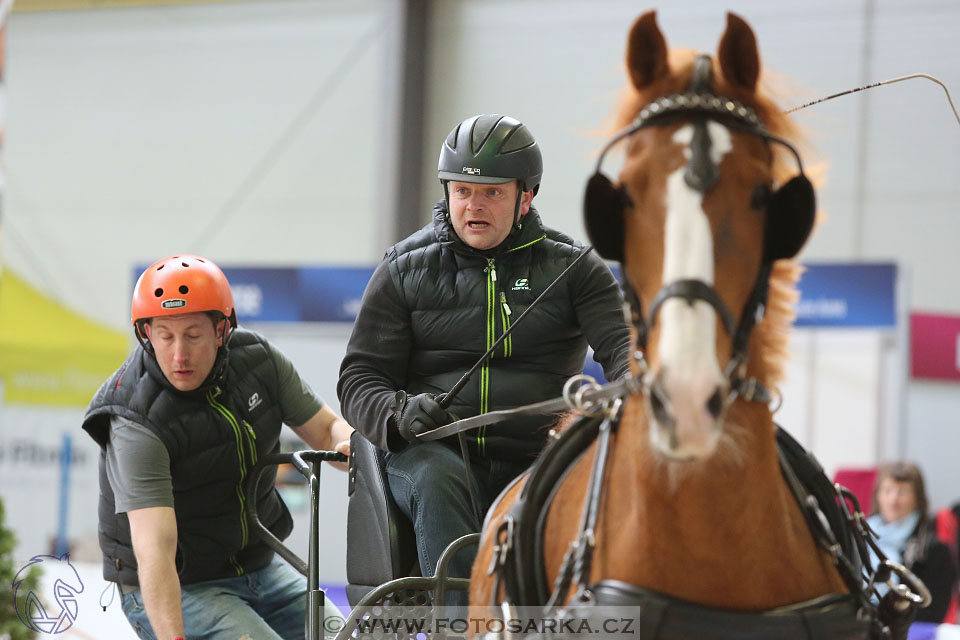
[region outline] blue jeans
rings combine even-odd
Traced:
[[[390,490],[401,511],[409,517],[414,526],[421,572],[425,577],[434,575],[439,557],[449,544],[461,536],[479,531],[481,524],[473,513],[463,460],[460,453],[438,441],[414,444],[401,452],[386,455],[386,469]],[[480,459],[471,461],[471,471],[478,489],[482,517],[500,492],[511,480],[528,468],[529,462]],[[466,547],[455,556],[448,566],[450,576],[469,578],[477,547]]]
[[[243,576],[201,582],[181,587],[181,603],[186,638],[193,640],[237,640],[241,638],[253,640],[300,640],[305,636],[306,594],[306,579],[277,556],[267,567]],[[141,591],[137,589],[122,595],[122,610],[140,639],[156,640],[143,603]],[[335,616],[342,620],[342,615],[333,603],[325,599],[324,637],[334,637],[342,622],[329,619]]]

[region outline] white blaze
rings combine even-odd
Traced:
[[[716,355],[716,312],[706,301],[696,300],[692,306],[683,298],[669,298],[660,308],[656,321],[660,327],[659,352],[661,365],[666,375],[664,383],[671,411],[676,422],[680,447],[684,448],[685,435],[710,425],[706,412],[706,402],[716,389],[722,378]],[[685,165],[668,176],[666,202],[668,207],[665,224],[663,286],[678,280],[695,279],[712,286],[714,282],[712,234],[709,221],[703,210],[703,194],[689,186],[684,179]],[[729,132],[721,125],[709,121],[712,161],[719,166],[723,156],[733,148]],[[673,142],[684,145],[685,158],[690,159],[690,145],[694,129],[693,125],[686,125],[676,131]]]

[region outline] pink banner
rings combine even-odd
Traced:
[[[916,378],[947,380],[960,380],[960,351],[957,346],[960,339],[960,316],[915,313],[910,315],[911,371],[911,377]]]

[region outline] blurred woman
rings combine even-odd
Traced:
[[[932,595],[932,605],[918,611],[917,621],[940,623],[946,614],[951,594],[957,579],[957,572],[948,547],[937,539],[933,520],[929,515],[923,475],[915,464],[901,461],[882,465],[878,473],[873,495],[872,514],[867,521],[878,536],[878,545],[890,560],[904,565],[916,574],[928,587]],[[875,555],[871,561],[877,562]]]

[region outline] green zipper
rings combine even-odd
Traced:
[[[501,316],[504,333],[508,331],[510,327],[510,318],[512,312],[507,302],[505,292],[501,291],[500,293],[501,311]],[[512,334],[508,335],[503,345],[504,351],[504,357],[510,357],[512,354]]]
[[[235,489],[238,497],[241,509],[241,549],[246,547],[249,537],[249,533],[246,516],[246,500],[243,488],[244,482],[248,469],[252,468],[257,462],[257,456],[255,444],[256,436],[252,427],[246,420],[242,420],[242,425],[224,405],[215,400],[221,393],[219,386],[207,391],[206,397],[209,404],[214,408],[227,420],[234,432],[237,448],[238,459],[240,466],[240,480]],[[233,555],[228,559],[238,575],[241,575],[245,572]],[[247,461],[247,453],[244,449],[245,443],[249,456],[249,465]]]
[[[494,258],[487,258],[487,266],[485,270],[487,277],[486,333],[485,351],[491,347],[496,338],[495,316],[496,298],[496,284],[497,278]],[[484,362],[481,368],[480,385],[480,413],[485,413],[489,411],[489,384],[490,374],[489,360]],[[485,437],[486,427],[482,426],[477,433],[477,444],[480,455],[485,455]]]
[[[487,275],[486,345],[484,350],[489,350],[497,338],[496,327],[496,311],[499,303],[501,317],[504,333],[509,329],[512,312],[507,302],[505,293],[501,291],[498,298],[496,287],[497,277],[494,258],[487,258],[487,266],[484,270]],[[489,413],[490,395],[490,372],[489,361],[485,361],[481,367],[480,384],[480,413]],[[485,446],[486,426],[481,426],[477,434],[477,444],[480,455],[486,455]],[[512,334],[503,342],[503,358],[512,356]],[[510,253],[530,246],[546,238],[545,234],[535,239],[505,252]],[[494,358],[497,354],[492,354],[490,359]]]
[[[541,241],[546,238],[546,234],[545,234],[531,241],[519,246],[512,248],[504,253],[510,253],[530,246],[536,243]]]

